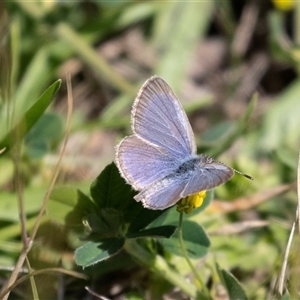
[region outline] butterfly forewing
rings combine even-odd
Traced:
[[[190,124],[184,111],[179,101],[174,93],[164,80],[157,76],[153,76],[143,85],[133,105],[132,118],[132,125],[134,133],[143,139],[160,147],[169,152],[174,160],[179,161],[196,152],[196,148],[194,136]]]

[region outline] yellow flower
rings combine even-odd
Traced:
[[[295,0],[272,0],[273,3],[276,8],[280,10],[286,11],[290,10],[294,7],[295,3]]]
[[[200,207],[203,203],[204,199],[206,195],[206,191],[201,191],[201,192],[188,196],[180,200],[177,204],[177,211],[180,212],[184,211],[184,212],[188,214],[192,212],[193,210],[194,209]]]

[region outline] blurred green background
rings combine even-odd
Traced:
[[[106,165],[114,160],[114,148],[121,138],[130,134],[130,109],[139,88],[146,79],[155,74],[164,78],[177,94],[189,117],[196,137],[199,153],[206,153],[237,169],[254,177],[254,182],[237,175],[229,182],[215,190],[213,203],[196,218],[211,238],[210,251],[204,259],[196,261],[215,299],[224,299],[219,286],[213,283],[212,265],[215,260],[237,278],[243,286],[249,299],[282,299],[278,295],[278,283],[290,229],[294,221],[297,204],[296,179],[297,175],[300,125],[300,4],[296,1],[156,1],[14,1],[0,2],[0,148],[6,147],[7,151],[0,155],[0,277],[2,286],[15,265],[22,246],[20,232],[19,209],[17,199],[22,195],[26,217],[26,229],[31,231],[56,165],[66,126],[67,104],[66,73],[72,76],[74,107],[70,134],[55,186],[72,186],[88,193],[90,184]],[[36,276],[36,283],[40,299],[94,299],[85,286],[110,299],[188,299],[185,295],[154,272],[139,265],[123,252],[102,263],[83,270],[74,264],[74,249],[81,244],[80,235],[46,214],[43,219],[29,256],[31,265],[36,270],[51,267],[60,267],[91,275],[87,281],[58,273]],[[61,78],[62,84],[51,104],[24,137],[20,145],[13,138],[7,143],[6,136],[49,86]],[[285,285],[292,300],[300,293],[299,276],[299,238],[296,232],[288,260],[288,280]],[[32,299],[32,286],[26,281],[13,290],[10,299]],[[17,144],[19,148],[17,160],[12,150]],[[182,273],[189,277],[188,270],[183,267]],[[174,256],[171,264],[179,263]]]

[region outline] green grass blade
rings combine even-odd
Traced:
[[[44,112],[50,104],[53,98],[59,89],[61,84],[61,80],[58,80],[52,84],[42,95],[26,112],[22,117],[20,121],[14,125],[14,127],[8,132],[7,132],[5,136],[0,136],[0,149],[5,147],[8,149],[14,144],[16,143],[16,139],[22,139],[30,129],[36,122]]]

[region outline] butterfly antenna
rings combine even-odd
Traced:
[[[233,168],[231,169],[236,173],[241,175],[247,178],[248,179],[253,180],[255,179],[251,176],[247,174],[241,172]],[[215,161],[222,164],[228,167],[227,165],[219,161]]]
[[[239,174],[247,178],[248,179],[253,180],[255,179],[251,176],[241,172],[235,169],[233,169],[235,173]]]
[[[229,167],[230,168],[236,173],[241,175],[251,180],[253,180],[255,179],[251,176],[247,174],[241,172],[233,168]],[[228,166],[220,161],[216,160],[216,162],[217,162],[228,167]],[[205,153],[204,155],[206,156]],[[207,157],[209,157],[208,155]]]

